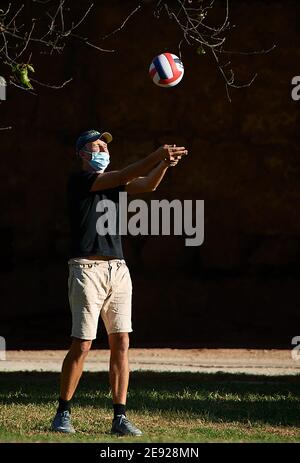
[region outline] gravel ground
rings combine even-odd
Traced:
[[[300,360],[292,360],[291,350],[263,350],[241,349],[139,349],[131,348],[130,353],[130,371],[143,370],[181,372],[216,372],[245,373],[259,375],[295,375],[300,373]],[[17,371],[46,371],[59,372],[66,351],[60,350],[44,350],[40,351],[7,351],[4,359],[0,360],[0,372]],[[100,371],[108,371],[109,359],[109,350],[99,350],[93,349],[89,354],[85,363],[85,371],[95,372]]]

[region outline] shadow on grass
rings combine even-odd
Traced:
[[[185,414],[191,418],[197,418],[217,422],[258,422],[271,425],[296,426],[300,425],[299,400],[300,376],[286,376],[272,377],[226,374],[177,373],[140,372],[131,372],[128,402],[129,408],[137,412],[161,413],[179,416]],[[0,404],[15,405],[19,404],[50,405],[56,406],[59,384],[59,374],[55,373],[33,372],[10,372],[0,374]],[[111,399],[109,393],[108,376],[107,372],[95,373],[85,373],[82,378],[73,405],[111,409]]]

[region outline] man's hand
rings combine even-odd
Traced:
[[[171,162],[175,161],[188,154],[188,152],[185,147],[178,147],[174,144],[175,145],[168,145],[166,144],[159,148],[158,148],[157,152],[159,156],[162,161]]]
[[[182,157],[178,157],[175,159],[169,159],[171,160],[165,159],[164,162],[168,167],[171,167],[176,166],[181,158]]]
[[[158,186],[162,180],[169,167],[172,167],[177,165],[181,158],[187,154],[187,150],[183,147],[178,147],[176,150],[176,146],[165,145],[165,146],[158,149],[155,153],[156,155],[162,153],[163,153],[164,157],[154,169],[146,176],[135,179],[126,185],[126,191],[130,194],[134,194],[146,192],[150,192],[155,191]]]
[[[164,162],[168,167],[173,167],[177,165],[182,156],[186,156],[189,152],[184,148],[186,147],[176,147],[176,145],[167,145],[168,147],[168,152],[169,156],[165,157]]]

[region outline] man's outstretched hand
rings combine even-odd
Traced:
[[[157,150],[162,161],[165,161],[168,165],[173,166],[177,165],[178,162],[182,157],[187,155],[188,153],[187,149],[184,147],[178,147],[174,144],[175,145],[169,145],[165,144]]]
[[[158,148],[157,152],[159,153],[161,160],[165,162],[167,166],[176,166],[182,157],[187,155],[188,153],[187,149],[184,147],[178,147],[174,144],[175,145],[168,145],[166,144],[159,148]]]

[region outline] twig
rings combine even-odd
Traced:
[[[31,90],[33,89],[22,87],[24,86],[19,85],[16,83],[11,79],[10,80],[10,84],[22,90],[35,96],[37,96],[37,92],[36,94],[35,92]]]
[[[84,15],[79,22],[75,25],[74,26],[72,22],[71,32],[72,31],[74,31],[85,19],[93,7],[95,5],[92,3]]]
[[[60,0],[60,2],[55,14],[53,17],[48,13],[50,12],[47,12],[47,15],[52,19],[50,27],[50,29],[51,33],[54,29],[56,18],[59,13],[61,8],[65,2],[65,0]]]
[[[71,78],[66,81],[62,84],[60,85],[56,85],[46,84],[35,79],[31,78],[31,81],[36,83],[41,86],[53,89],[61,89],[67,85],[67,84],[73,80],[73,78]]]
[[[61,3],[60,8],[60,15],[61,21],[62,33],[63,33],[65,28],[64,19],[63,9],[63,5]]]
[[[9,12],[11,7],[11,3],[9,3],[7,10],[0,16],[6,17],[7,16]]]
[[[116,29],[110,33],[101,38],[104,40],[122,30],[128,21],[141,7],[141,5],[138,5],[127,17],[121,25],[121,26]]]
[[[6,39],[4,32],[2,32],[2,35],[4,43],[5,55],[7,58],[8,59],[10,60],[10,58],[8,54],[7,40]]]
[[[33,20],[32,26],[30,31],[28,35],[25,43],[23,48],[22,48],[21,52],[16,55],[16,59],[17,59],[23,54],[26,49],[28,45],[34,29],[35,27],[35,21]]]
[[[15,21],[16,17],[17,17],[24,7],[24,5],[23,3],[19,9],[8,24],[7,23],[6,27],[9,27],[12,22]]]
[[[117,50],[110,50],[101,48],[87,41],[84,42],[89,46],[98,50],[102,52],[114,52]]]
[[[246,55],[254,55],[263,54],[267,54],[274,50],[277,46],[275,43],[272,47],[266,50],[262,49],[263,50],[249,51],[249,52],[224,50],[222,49],[217,51],[218,53],[223,54],[227,54]]]
[[[215,51],[215,50],[211,49],[212,53],[218,65],[218,67],[224,79],[226,84],[226,88],[227,96],[230,102],[232,101],[229,92],[229,87],[236,88],[243,88],[251,86],[257,76],[257,74],[254,75],[252,79],[248,82],[244,84],[235,84],[235,78],[234,73],[232,69],[229,70],[230,74],[230,77],[227,76],[224,70],[224,66],[220,65],[219,60]]]
[[[87,45],[92,47],[93,48],[97,49],[102,52],[107,52],[112,53],[110,52],[115,52],[115,50],[104,49],[97,46],[93,44],[88,41],[88,38],[82,37],[76,34],[71,33],[70,36],[76,38],[81,41],[82,41]]]
[[[46,4],[50,2],[51,1],[53,0],[31,0],[35,3],[37,3],[45,5]]]

